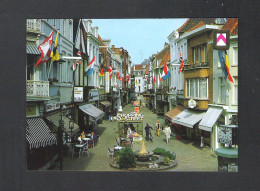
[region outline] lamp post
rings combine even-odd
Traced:
[[[72,141],[72,131],[74,127],[74,122],[71,118],[69,122],[69,127],[71,131],[71,143]]]
[[[61,115],[60,113],[61,118],[59,122],[58,133],[58,142],[59,156],[60,166],[60,170],[62,170],[62,165],[63,149],[63,137],[64,127],[63,114],[64,116],[62,109],[63,109],[63,105],[61,103],[60,108]]]

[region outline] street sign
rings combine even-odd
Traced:
[[[230,35],[229,30],[217,30],[215,31],[214,31],[213,48],[217,50],[227,50],[229,49],[229,45]]]

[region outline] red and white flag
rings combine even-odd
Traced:
[[[179,68],[179,72],[185,73],[184,72],[184,63],[183,58],[181,52],[180,53],[180,61],[181,63]]]
[[[110,80],[112,77],[112,67],[113,69],[112,63],[111,65],[108,69],[108,71],[110,74]]]
[[[72,68],[74,72],[76,70],[78,65],[81,64],[81,61],[76,62],[78,61],[74,61],[73,64]]]
[[[41,56],[35,65],[35,69],[37,66],[37,65],[42,63],[47,62],[51,59],[50,54],[51,56],[51,47],[53,39],[54,31],[54,27],[52,31],[50,34],[38,47],[38,48],[41,52]]]
[[[78,50],[77,55],[81,56],[81,51],[79,51]]]

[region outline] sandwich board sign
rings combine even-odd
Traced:
[[[214,49],[219,50],[228,50],[229,48],[230,33],[229,30],[215,30],[213,36],[214,34],[213,45]]]

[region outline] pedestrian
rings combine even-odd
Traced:
[[[170,138],[171,132],[171,131],[170,127],[167,125],[164,131],[166,138],[167,144]]]
[[[159,120],[157,120],[156,127],[156,135],[159,136],[160,136],[160,129],[161,131]]]
[[[152,127],[148,125],[150,124],[147,123],[145,128],[146,134],[146,141],[149,141],[150,140],[149,135],[150,129],[152,129]]]

